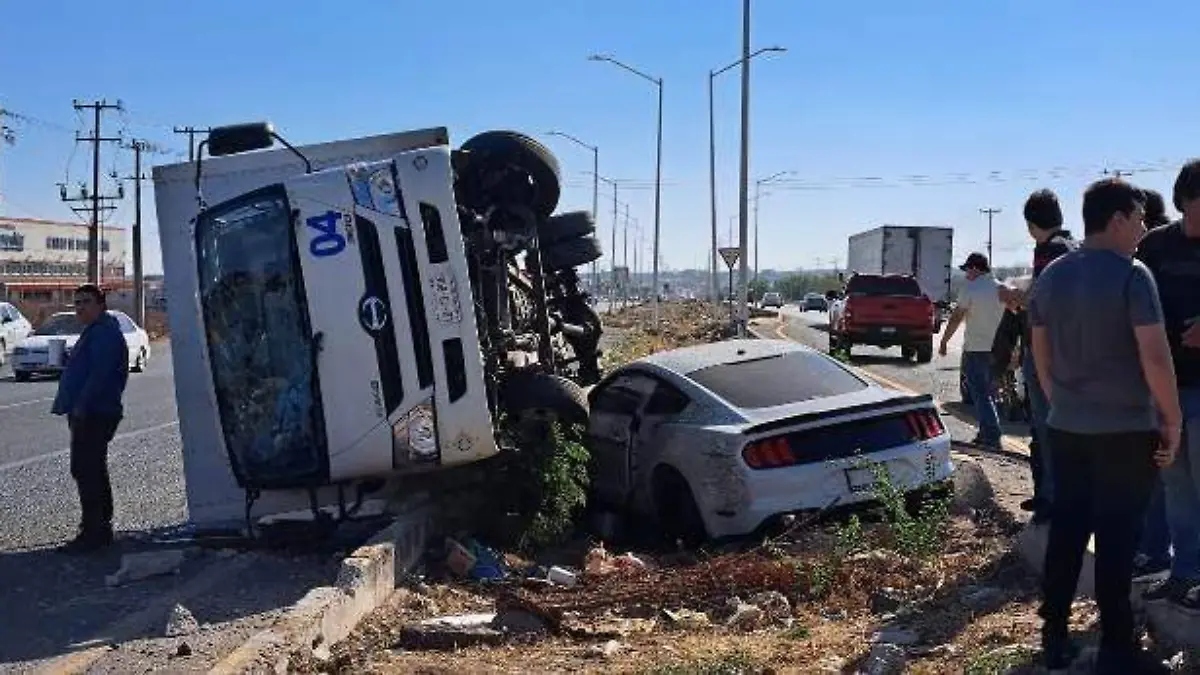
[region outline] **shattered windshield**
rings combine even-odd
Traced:
[[[285,195],[281,187],[245,197],[202,214],[197,226],[199,282],[208,347],[225,440],[242,486],[279,487],[311,482],[322,474],[324,436],[319,432],[320,403],[313,370],[312,345]]]

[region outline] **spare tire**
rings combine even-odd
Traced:
[[[487,131],[468,139],[460,148],[471,156],[470,163],[479,166],[505,165],[519,169],[529,175],[533,185],[533,195],[528,206],[542,218],[548,218],[558,205],[561,188],[560,170],[557,160],[547,148],[533,138],[514,131]]]
[[[590,236],[560,242],[542,249],[541,256],[543,271],[560,271],[574,268],[595,261],[603,256],[603,249],[598,239]]]
[[[502,384],[500,393],[505,412],[519,421],[526,420],[559,421],[572,424],[587,424],[589,412],[587,398],[581,387],[570,380],[560,376],[531,371],[518,371],[510,374]]]
[[[587,211],[572,211],[554,215],[540,223],[538,232],[539,242],[543,247],[559,242],[591,235],[596,231],[595,221],[591,212]]]

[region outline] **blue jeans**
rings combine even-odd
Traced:
[[[1000,445],[1002,431],[993,396],[992,367],[992,353],[988,352],[964,352],[963,367],[965,369],[966,383],[971,395],[979,428],[979,442],[988,445]]]
[[[1031,350],[1027,350],[1022,362],[1022,371],[1029,399],[1031,436],[1036,440],[1032,445],[1031,461],[1034,479],[1034,499],[1048,505],[1053,502],[1054,493],[1053,471],[1050,448],[1050,440],[1046,425],[1049,409],[1049,405],[1038,378]]]
[[[1183,388],[1179,393],[1184,415],[1184,432],[1180,450],[1174,463],[1161,472],[1165,491],[1168,523],[1175,555],[1171,571],[1171,577],[1192,581],[1200,581],[1200,388]]]

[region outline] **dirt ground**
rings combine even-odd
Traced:
[[[649,567],[589,575],[583,553],[597,541],[576,542],[569,566],[583,571],[576,587],[552,586],[515,577],[488,583],[457,580],[435,566],[395,593],[390,602],[363,621],[353,635],[307,666],[312,673],[524,673],[529,672],[664,673],[804,673],[829,672],[994,673],[1038,672],[1037,581],[1012,550],[1024,516],[1015,506],[1030,493],[1028,465],[1012,457],[959,455],[957,461],[978,465],[989,487],[982,505],[961,496],[937,533],[933,551],[902,556],[896,527],[876,517],[856,532],[843,514],[814,523],[793,524],[792,532],[766,540],[736,542],[714,550],[657,552],[634,551]],[[656,351],[723,339],[727,319],[709,305],[695,302],[662,305],[662,332],[646,330],[652,308],[643,305],[604,317],[613,335],[604,360],[612,366]],[[481,625],[486,641],[471,647],[477,636],[464,635],[460,644],[425,640],[417,624],[440,617],[499,613],[494,622]],[[1095,642],[1097,611],[1090,599],[1077,602],[1072,625],[1085,644]],[[564,564],[562,550],[541,562]]]

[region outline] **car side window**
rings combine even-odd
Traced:
[[[591,408],[592,412],[596,412],[617,415],[625,415],[632,416],[636,413],[641,403],[642,398],[639,393],[626,388],[618,384],[615,384],[602,390],[592,403]]]
[[[122,332],[127,334],[136,332],[136,327],[131,320],[126,315],[118,314],[116,316]]]
[[[683,412],[691,402],[687,396],[674,386],[664,381],[658,381],[656,387],[647,404],[644,411],[646,415],[663,416],[677,415]]]

